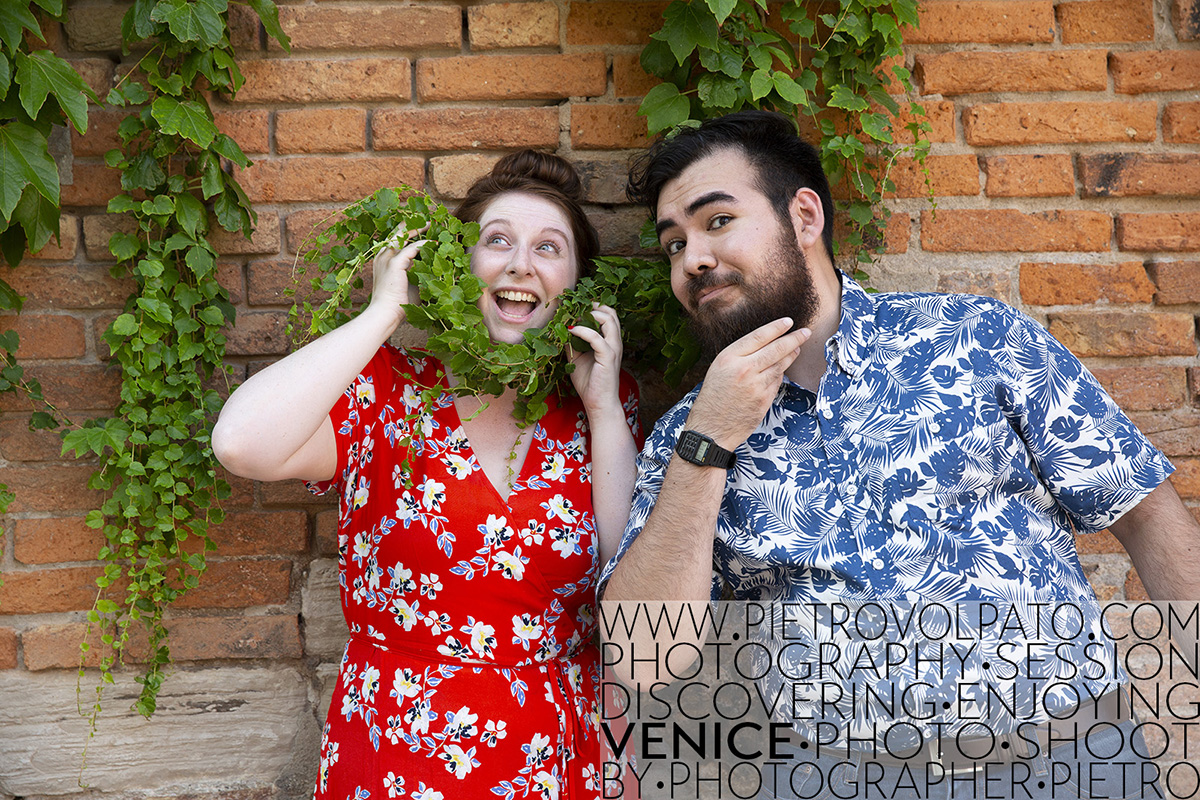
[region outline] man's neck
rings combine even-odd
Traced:
[[[819,266],[814,265],[813,273],[815,287],[820,303],[816,317],[809,324],[812,335],[802,347],[799,356],[784,372],[787,377],[802,387],[816,393],[827,366],[825,354],[826,343],[838,331],[841,315],[841,284],[837,271],[827,263]]]

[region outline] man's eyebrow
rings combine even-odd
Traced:
[[[685,208],[685,215],[689,218],[706,205],[716,202],[725,202],[737,200],[732,195],[720,190],[715,190],[697,198]],[[659,219],[656,225],[656,234],[661,236],[662,232],[676,224],[673,219]]]

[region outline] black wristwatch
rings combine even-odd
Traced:
[[[693,430],[683,430],[678,439],[675,446],[675,452],[686,461],[699,466],[712,466],[728,469],[734,465],[736,458],[734,453],[719,446],[711,438]]]

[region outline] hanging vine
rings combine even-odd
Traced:
[[[930,145],[924,135],[931,129],[919,104],[909,104],[913,120],[905,125],[914,143],[901,148],[895,137],[901,105],[893,95],[911,92],[910,73],[902,64],[902,25],[917,26],[917,0],[843,0],[818,7],[829,12],[811,16],[812,5],[799,0],[788,0],[770,12],[778,15],[773,26],[766,0],[673,0],[664,12],[664,24],[640,54],[643,70],[664,81],[647,92],[640,109],[652,134],[746,108],[774,109],[792,116],[806,115],[820,133],[821,162],[832,184],[846,187],[850,198],[841,204],[852,224],[848,237],[838,244],[865,263],[882,250],[884,229],[890,213],[881,201],[895,187],[887,174],[898,156],[908,150],[922,165]],[[778,30],[785,27],[793,39]]]
[[[221,398],[205,383],[224,368],[225,338],[221,328],[234,321],[234,309],[216,277],[216,253],[207,238],[212,218],[225,230],[250,235],[255,216],[244,192],[222,165],[250,163],[233,139],[217,131],[207,97],[210,91],[235,93],[243,82],[228,36],[228,0],[136,0],[122,20],[125,51],[140,42],[151,46],[106,100],[109,105],[132,110],[118,127],[122,148],[108,152],[105,163],[120,170],[123,193],[109,202],[108,213],[123,215],[129,226],[111,237],[108,247],[117,260],[114,273],[132,278],[137,288],[102,337],[122,375],[119,405],[111,417],[95,420],[64,436],[64,451],[100,457],[101,465],[88,486],[108,493],[102,507],[87,514],[88,525],[103,530],[101,595],[89,616],[107,647],[92,715],[93,728],[103,684],[113,682],[112,669],[128,651],[135,622],[144,627],[149,640],[141,693],[134,706],[142,715],[152,715],[170,657],[163,612],[183,593],[196,587],[206,566],[205,553],[214,549],[208,529],[223,518],[217,501],[229,495],[229,487],[217,477],[210,441],[210,424]],[[287,47],[272,0],[247,0],[271,35]]]
[[[27,251],[37,252],[60,233],[60,186],[58,170],[50,152],[49,137],[54,126],[72,125],[79,133],[87,132],[87,101],[96,97],[70,65],[48,50],[34,47],[44,39],[38,12],[60,22],[64,16],[63,0],[29,0],[0,9],[0,228],[0,256],[9,266],[17,267]],[[27,376],[15,357],[20,343],[18,333],[11,329],[0,332],[0,394],[25,394],[36,408],[31,417],[30,428],[54,428],[56,423],[52,409],[45,401],[39,381]],[[9,284],[0,278],[0,313],[20,314],[24,300]],[[0,514],[5,513],[14,496],[0,481]]]

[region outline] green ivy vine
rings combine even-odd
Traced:
[[[0,226],[0,256],[9,266],[18,267],[26,251],[37,252],[60,233],[60,183],[57,167],[50,153],[49,138],[54,127],[69,124],[80,133],[87,132],[87,102],[96,98],[71,66],[49,50],[34,47],[44,40],[39,15],[61,21],[65,14],[63,0],[32,0],[0,6]],[[52,428],[57,425],[52,407],[46,403],[39,381],[27,376],[15,357],[19,346],[19,333],[10,329],[0,333],[0,394],[24,394],[34,405],[30,428]],[[0,312],[21,313],[24,299],[7,283],[0,278]],[[14,497],[6,485],[0,482],[0,514],[4,514]]]
[[[832,185],[846,185],[851,199],[841,204],[852,224],[847,240],[839,242],[865,264],[882,250],[884,229],[890,213],[881,200],[896,187],[887,175],[896,158],[907,149],[922,165],[930,147],[924,135],[931,129],[919,104],[908,105],[914,120],[906,125],[915,143],[899,147],[894,134],[901,106],[894,95],[912,91],[910,71],[900,65],[884,68],[888,60],[902,57],[901,25],[917,26],[918,0],[844,0],[822,5],[816,19],[810,16],[813,6],[800,0],[786,0],[776,11],[776,25],[772,27],[766,0],[673,0],[664,11],[664,23],[641,53],[641,65],[647,73],[664,81],[650,90],[640,106],[652,134],[746,108],[773,109],[792,116],[807,115],[820,132],[821,161]],[[794,39],[779,31],[784,26]]]
[[[122,375],[119,405],[111,417],[93,420],[64,437],[64,452],[98,456],[102,464],[88,485],[107,494],[101,507],[87,514],[88,525],[103,530],[101,596],[88,616],[106,646],[92,719],[94,727],[102,687],[113,680],[112,669],[129,651],[135,622],[148,636],[141,692],[133,707],[145,716],[152,715],[170,657],[164,611],[185,592],[197,586],[213,544],[208,529],[223,518],[217,501],[229,495],[229,486],[218,478],[210,443],[210,426],[222,400],[208,381],[226,370],[224,326],[234,321],[234,309],[216,276],[217,254],[208,240],[211,218],[225,230],[250,235],[255,217],[245,193],[222,165],[250,165],[235,141],[217,130],[206,93],[213,91],[235,93],[245,80],[236,65],[228,33],[229,0],[136,0],[121,22],[124,49],[143,42],[151,45],[107,98],[108,105],[131,110],[118,127],[122,147],[106,154],[106,164],[120,170],[122,193],[109,202],[108,213],[123,216],[127,228],[112,235],[108,247],[117,260],[113,274],[132,278],[137,288],[102,337]],[[247,0],[273,37],[288,46],[272,0]]]

